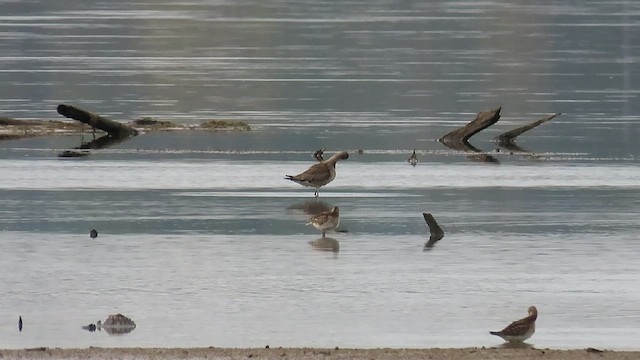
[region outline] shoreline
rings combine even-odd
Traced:
[[[69,120],[18,120],[4,117],[0,117],[0,141],[5,140],[16,140],[34,137],[87,134],[91,134],[92,130],[90,126],[77,121]],[[221,131],[252,131],[252,127],[245,122],[232,120],[212,120],[204,122],[200,124],[179,124],[169,121],[164,121],[147,118],[143,118],[127,123],[123,123],[133,128],[140,134],[163,131],[208,131],[212,132]],[[96,137],[108,135],[103,130],[96,129]]]
[[[596,359],[612,360],[625,359],[640,359],[640,351],[614,351],[589,348],[569,350],[538,349],[533,347],[517,348],[510,347],[478,348],[443,348],[403,349],[379,348],[375,349],[307,348],[220,348],[216,347],[200,348],[111,348],[95,347],[71,349],[39,347],[26,349],[0,349],[0,359],[144,359],[266,359],[319,359],[370,360],[437,359],[459,360],[484,359],[517,359],[521,360],[534,359],[567,360]]]

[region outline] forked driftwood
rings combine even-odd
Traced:
[[[525,125],[499,135],[494,138],[494,142],[500,146],[512,151],[526,151],[521,148],[515,144],[516,137],[527,131],[532,129],[562,114],[560,113],[555,113]]]
[[[89,125],[93,127],[107,132],[110,136],[118,138],[124,138],[137,135],[139,133],[134,128],[128,125],[108,119],[94,113],[89,112],[70,105],[60,104],[57,108],[58,113],[68,118],[72,118],[73,119]]]
[[[498,163],[497,159],[490,155],[485,153],[471,145],[468,141],[469,138],[484,129],[496,123],[500,118],[501,107],[498,108],[478,113],[475,119],[466,125],[451,132],[441,137],[438,141],[450,148],[455,150],[476,153],[468,156],[471,160],[485,162]]]
[[[434,218],[431,213],[423,213],[423,216],[429,228],[430,232],[430,237],[428,241],[424,246],[424,250],[430,250],[434,246],[436,242],[442,239],[445,235],[444,231],[438,224]]]

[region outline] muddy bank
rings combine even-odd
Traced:
[[[494,359],[499,360],[515,359],[524,360],[532,359],[541,360],[575,360],[590,359],[611,360],[636,359],[640,358],[640,352],[606,351],[595,349],[565,350],[557,350],[526,348],[473,348],[451,349],[335,349],[305,348],[249,348],[239,349],[217,348],[99,348],[77,349],[57,349],[43,348],[12,350],[0,350],[0,358],[5,359],[161,359],[278,359],[321,359],[368,360],[372,359],[381,360],[425,359],[462,360]]]
[[[67,135],[72,135],[84,133],[89,134],[93,133],[91,126],[76,121],[68,120],[21,120],[4,117],[0,117],[0,140],[8,140],[42,136]],[[212,120],[197,124],[176,124],[170,121],[157,120],[150,118],[143,118],[126,123],[140,133],[159,131],[250,131],[251,127],[247,123],[240,121],[218,120]],[[100,130],[95,130],[96,136],[101,136],[107,133]]]

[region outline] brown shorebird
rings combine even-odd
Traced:
[[[315,216],[311,217],[309,221],[305,226],[312,225],[319,230],[322,231],[322,236],[324,239],[326,231],[334,231],[338,226],[340,222],[339,209],[338,207],[334,207],[329,211],[323,212]]]
[[[314,194],[317,199],[320,187],[326,185],[335,179],[336,175],[336,161],[341,160],[348,159],[349,155],[347,152],[343,151],[333,155],[332,157],[328,159],[315,164],[305,171],[304,172],[294,176],[286,175],[286,179],[293,181],[301,185],[315,188],[315,192]]]
[[[407,160],[411,165],[415,167],[418,161],[415,149],[414,149],[412,154]]]
[[[532,336],[535,331],[535,322],[537,318],[537,310],[535,306],[530,306],[528,310],[528,316],[519,320],[513,322],[502,330],[497,332],[492,331],[489,333],[500,337],[509,342],[522,342]]]

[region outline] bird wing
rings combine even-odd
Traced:
[[[328,213],[321,213],[310,218],[310,224],[314,223],[318,224],[322,224],[328,221],[330,214]]]
[[[533,321],[535,321],[535,317],[531,316],[527,316],[527,317],[513,322],[499,332],[503,335],[514,336],[518,336],[526,333],[530,326]]]
[[[295,176],[293,178],[299,181],[304,181],[312,183],[328,181],[332,175],[326,165],[322,163],[319,163],[312,166],[308,169],[302,173]]]

